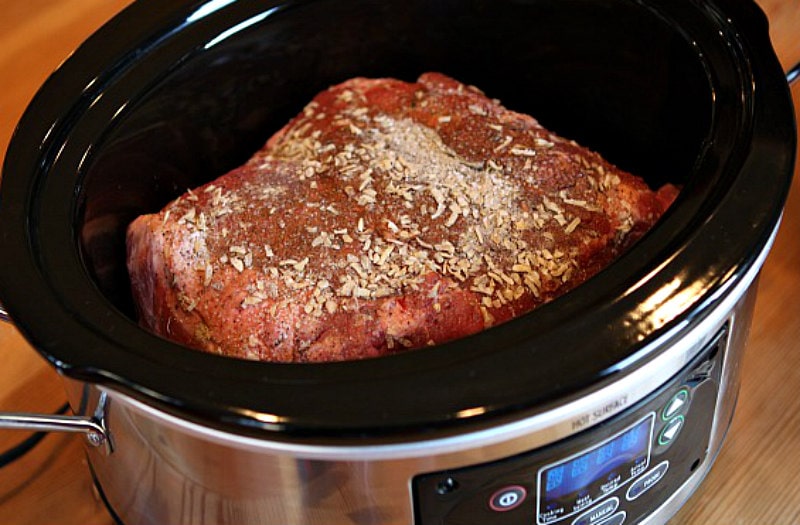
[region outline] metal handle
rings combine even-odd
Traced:
[[[0,429],[23,430],[42,432],[60,432],[85,433],[89,442],[95,446],[101,445],[105,440],[105,430],[91,418],[72,416],[49,415],[25,413],[8,413],[0,415]]]
[[[70,416],[23,413],[0,413],[0,429],[17,430],[26,430],[40,432],[57,432],[84,433],[88,443],[94,447],[100,447],[107,454],[113,451],[112,443],[106,424],[105,414],[109,401],[106,393],[102,391],[95,414],[91,417]]]
[[[800,61],[791,68],[789,70],[786,74],[787,81],[791,85],[800,78]],[[3,307],[0,305],[0,309]]]
[[[0,413],[0,430],[25,430],[37,432],[58,432],[83,433],[90,446],[99,448],[107,454],[113,451],[112,443],[106,425],[106,418],[105,414],[109,403],[107,393],[101,392],[97,407],[93,416],[89,417],[26,413]],[[10,316],[0,301],[0,322],[10,322]]]

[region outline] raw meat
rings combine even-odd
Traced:
[[[437,73],[426,73],[415,84],[392,79],[352,79],[319,94],[243,166],[178,198],[158,213],[137,218],[128,229],[128,266],[141,324],[156,333],[190,347],[234,357],[285,362],[317,362],[364,358],[435,345],[472,334],[526,313],[564,293],[603,269],[658,220],[678,192],[672,185],[653,192],[641,179],[614,167],[596,154],[543,128],[531,117],[508,110],[476,89]]]

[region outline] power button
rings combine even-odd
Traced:
[[[489,500],[489,505],[492,510],[499,512],[509,511],[516,508],[523,503],[527,496],[527,492],[524,487],[517,485],[511,485],[503,488],[493,493]]]

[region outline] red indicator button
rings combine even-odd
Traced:
[[[524,487],[517,485],[511,485],[503,488],[495,492],[489,499],[489,505],[492,510],[499,512],[504,512],[512,510],[522,504],[527,496],[527,492]]]

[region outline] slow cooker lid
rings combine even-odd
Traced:
[[[511,2],[386,2],[370,11],[366,2],[187,2],[166,8],[152,0],[139,0],[90,39],[48,80],[25,114],[7,153],[0,199],[0,235],[5,251],[0,266],[0,295],[20,330],[45,357],[71,378],[106,384],[182,417],[244,432],[323,436],[402,435],[421,426],[433,433],[486,425],[540,411],[635,369],[659,351],[646,344],[673,327],[688,326],[754,263],[777,223],[791,176],[795,142],[790,99],[783,75],[770,47],[764,17],[752,3],[729,1],[678,4],[672,0],[533,2],[524,6]],[[119,206],[130,205],[126,212],[150,212],[138,191],[164,202],[184,190],[185,173],[158,180],[132,176],[122,168],[130,156],[111,156],[115,144],[160,147],[140,131],[155,123],[174,133],[175,142],[159,145],[166,149],[188,138],[184,130],[170,128],[170,97],[160,95],[162,86],[187,85],[199,63],[262,79],[242,57],[250,53],[271,58],[291,50],[303,58],[307,44],[336,51],[335,39],[346,39],[351,27],[314,37],[314,22],[369,11],[369,22],[398,14],[404,12],[418,32],[402,36],[413,51],[414,38],[432,39],[429,26],[412,19],[423,15],[451,21],[452,29],[495,27],[534,14],[572,25],[574,32],[599,37],[589,29],[605,22],[622,31],[635,19],[658,29],[655,45],[666,56],[692,57],[691,71],[701,70],[708,100],[686,97],[690,110],[699,109],[702,134],[691,144],[676,144],[675,155],[693,151],[691,173],[675,206],[645,238],[599,276],[532,314],[466,339],[431,349],[366,361],[308,365],[253,363],[198,353],[146,333],[135,324],[120,292],[104,283],[119,270],[118,238],[98,245],[89,242],[124,231]],[[291,109],[272,100],[267,115],[231,115],[225,132],[208,139],[217,147],[209,169],[219,174],[241,162],[244,149],[255,150]],[[528,54],[511,45],[514,61],[569,75],[568,66],[582,63],[598,76],[595,88],[609,90],[619,84],[600,73],[618,65],[547,49],[542,39],[538,53]],[[355,49],[353,35],[342,49],[356,50],[364,68],[377,72],[421,73],[418,67],[444,66],[462,50],[433,48],[429,57],[410,52],[395,64],[379,63],[372,54],[371,34]],[[667,158],[638,158],[619,144],[603,144],[602,124],[563,130],[632,171],[652,173],[651,182],[670,176],[647,168]],[[489,53],[456,59],[454,68],[512,108],[519,91],[502,92],[504,86],[527,79],[524,66],[484,87],[466,63],[481,59],[484,66],[494,57]],[[343,75],[355,76],[348,54],[336,64],[320,62],[311,66],[320,84]],[[296,83],[308,73],[296,63],[283,89],[311,93],[326,86]],[[642,60],[623,38],[606,47],[588,40],[581,48],[621,49],[615,59]],[[645,128],[649,122],[633,122],[632,111],[616,107],[628,120],[604,125]],[[214,89],[207,111],[231,109],[218,101],[227,94]],[[623,94],[597,103],[609,119]],[[586,115],[561,116],[554,110],[552,120],[564,119],[568,129]],[[681,140],[680,122],[670,121],[675,128],[660,133]],[[211,88],[203,81],[195,85],[197,98]],[[572,71],[591,87],[593,77]],[[109,167],[119,168],[126,177],[114,177]],[[644,105],[651,99],[640,94],[634,100]],[[570,95],[589,97],[585,88]],[[266,79],[280,85],[281,74]],[[229,117],[211,116],[218,123]]]

